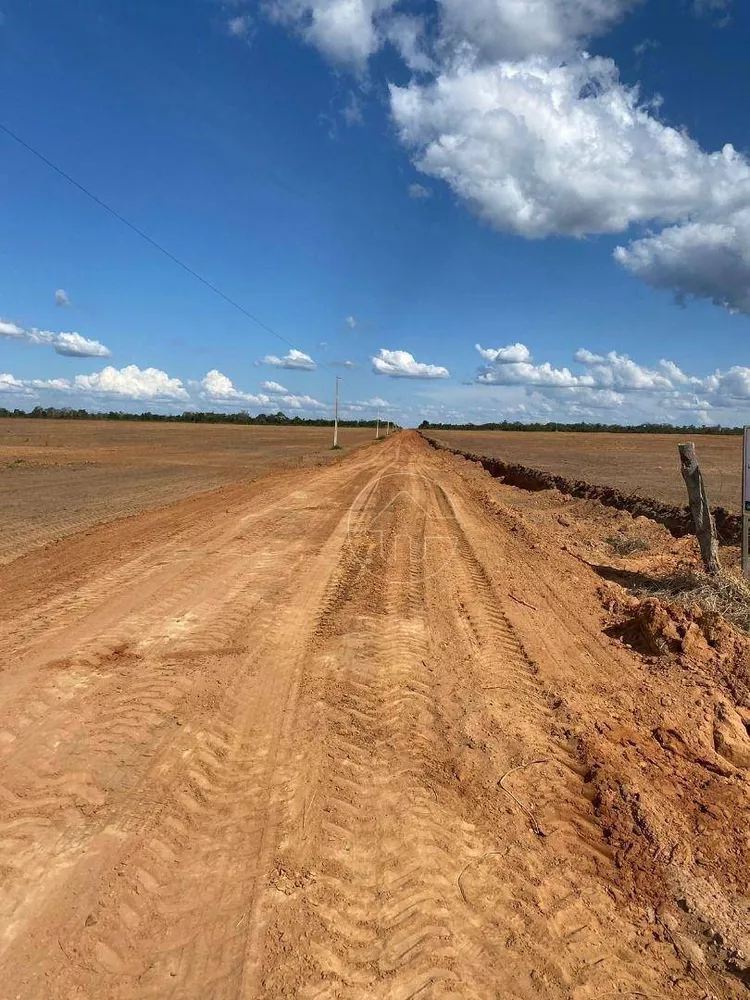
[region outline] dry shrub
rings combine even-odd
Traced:
[[[639,596],[655,597],[663,602],[685,608],[697,607],[706,612],[719,616],[735,628],[750,635],[750,584],[742,577],[725,572],[713,577],[694,569],[687,569],[676,573],[672,576],[655,579],[647,583],[640,583],[633,591]]]
[[[650,543],[647,539],[640,537],[632,537],[615,535],[607,537],[605,540],[609,545],[613,552],[620,556],[627,556],[639,552],[644,552],[650,549]]]

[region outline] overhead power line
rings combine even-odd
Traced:
[[[113,217],[222,299],[247,318],[291,349],[296,349],[295,345],[246,309],[234,299],[228,295],[137,226],[130,221],[47,157],[0,121],[0,130],[7,135]],[[324,367],[330,367],[324,362]]]

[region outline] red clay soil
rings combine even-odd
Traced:
[[[280,998],[586,1000],[616,997],[747,998],[750,768],[748,640],[709,617],[634,598],[631,583],[695,558],[694,541],[590,500],[516,490],[408,431],[326,467],[271,474],[77,534],[0,567],[0,992],[2,1000],[276,999]],[[635,532],[648,541],[650,551],[628,560],[612,556],[607,537]]]

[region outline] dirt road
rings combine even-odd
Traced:
[[[498,486],[406,432],[324,469],[281,473],[191,498],[166,510],[107,525],[16,560],[0,572],[0,999],[169,998],[176,1000],[489,998],[736,997],[747,993],[740,979],[695,953],[671,917],[657,914],[623,865],[593,806],[598,794],[582,744],[607,704],[639,696],[643,667],[634,653],[604,635],[594,586],[574,559],[557,561],[492,497]]]

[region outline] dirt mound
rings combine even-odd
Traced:
[[[635,517],[644,516],[665,526],[675,538],[695,533],[689,507],[680,508],[649,497],[627,495],[612,487],[596,485],[582,480],[573,480],[519,464],[455,449],[440,441],[423,435],[424,439],[433,447],[449,451],[453,454],[478,463],[493,476],[512,486],[533,492],[554,489],[564,494],[579,498],[594,499],[607,506],[626,511]],[[720,542],[724,545],[735,545],[739,543],[741,532],[741,517],[728,511],[722,507],[714,507],[713,512]]]
[[[643,654],[654,678],[654,689],[672,692],[661,696],[662,718],[647,734],[639,727],[586,742],[585,752],[591,764],[597,812],[621,870],[640,897],[652,899],[655,919],[666,936],[695,969],[722,969],[750,987],[750,944],[746,909],[735,889],[745,884],[750,864],[750,843],[740,835],[740,822],[748,807],[750,768],[750,642],[711,612],[667,606],[657,599],[610,598],[606,603],[615,620],[606,631]]]
[[[715,612],[704,610],[697,606],[688,609],[664,603],[657,598],[637,599],[619,598],[608,602],[608,608],[622,618],[608,630],[610,634],[619,635],[633,648],[651,656],[675,655],[692,668],[706,671],[723,686],[737,703],[750,711],[750,642],[733,629]]]

